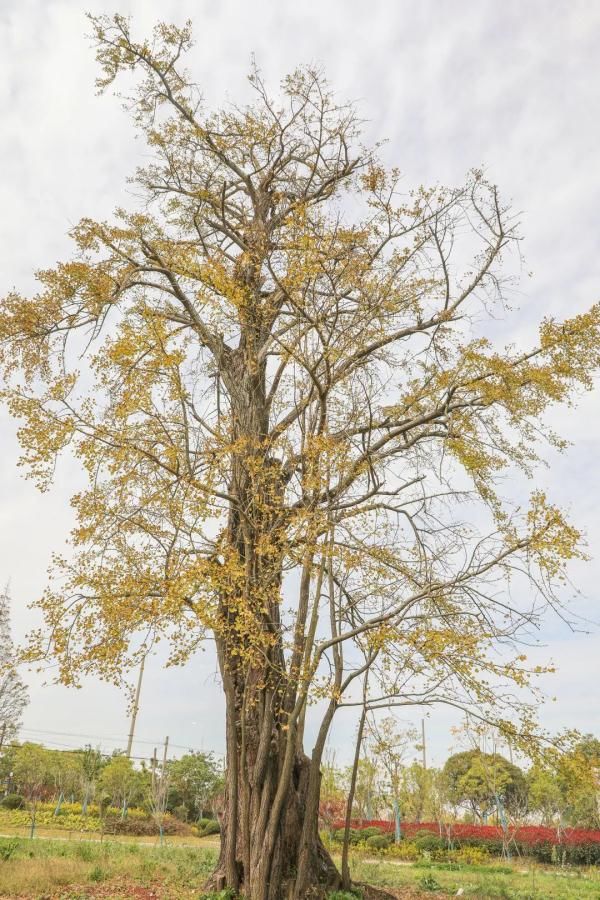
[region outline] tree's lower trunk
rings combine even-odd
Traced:
[[[341,886],[341,879],[318,833],[317,812],[309,809],[308,795],[311,776],[311,760],[303,754],[296,754],[289,786],[275,830],[269,816],[276,788],[277,765],[273,765],[260,791],[255,793],[244,772],[238,780],[236,798],[230,793],[236,789],[235,779],[228,770],[226,800],[221,816],[221,850],[217,868],[211,879],[210,886],[216,889],[230,888],[243,893],[248,900],[298,900],[311,897],[318,898]],[[302,856],[303,884],[298,883],[298,874]],[[232,810],[237,812],[237,823],[232,823]],[[306,815],[312,815],[314,822],[306,822]],[[232,844],[233,833],[236,837],[235,848]]]
[[[302,668],[310,663],[311,647],[306,625],[311,572],[310,555],[304,567],[292,651],[286,659],[281,618],[282,582],[287,519],[281,516],[286,479],[278,460],[268,455],[268,406],[265,395],[265,364],[245,363],[236,375],[234,358],[227,376],[234,421],[234,435],[242,450],[232,458],[229,494],[237,499],[231,505],[226,533],[222,546],[223,563],[218,563],[219,617],[214,631],[226,703],[227,764],[225,798],[221,815],[221,853],[210,886],[242,892],[246,900],[299,900],[322,897],[342,884],[337,871],[318,834],[320,764],[327,730],[324,726],[311,760],[302,751],[302,718],[309,688]],[[240,355],[251,353],[255,336],[252,330],[240,344]]]

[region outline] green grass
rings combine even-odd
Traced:
[[[35,838],[44,838],[73,841],[85,840],[92,841],[109,841],[113,843],[135,843],[153,845],[158,844],[158,836],[146,835],[138,836],[109,834],[102,837],[99,831],[87,830],[76,827],[71,828],[36,825],[35,832]],[[177,846],[202,847],[207,847],[219,846],[219,835],[204,838],[194,835],[185,836],[173,835],[165,835],[163,839],[164,843]],[[16,837],[29,838],[30,832],[30,826],[17,825],[0,821],[0,839],[4,837]]]
[[[0,838],[0,898],[61,898],[75,900],[86,897],[96,888],[110,887],[110,893],[101,895],[128,899],[132,885],[153,888],[162,900],[184,900],[200,897],[202,888],[215,864],[218,849],[198,844],[194,847],[167,845],[160,847],[138,842],[63,840],[29,840],[16,837]],[[497,860],[483,865],[461,865],[454,863],[395,863],[387,860],[369,861],[356,857],[351,864],[354,880],[382,887],[411,889],[411,897],[431,898],[455,896],[459,888],[467,900],[600,900],[600,869],[546,868],[520,859],[508,865]]]
[[[0,897],[72,896],[64,889],[109,882],[116,884],[114,897],[127,896],[127,884],[135,884],[144,887],[161,886],[161,897],[175,898],[199,897],[199,891],[215,866],[216,854],[214,849],[191,848],[170,846],[159,847],[145,846],[137,843],[76,841],[30,840],[12,837],[0,839]],[[75,897],[84,895],[75,893]]]
[[[488,864],[475,866],[423,863],[396,865],[383,861],[375,863],[356,860],[353,869],[353,876],[356,880],[382,887],[408,887],[422,891],[422,897],[453,896],[462,888],[464,898],[471,900],[535,900],[600,900],[600,869],[556,868],[548,869],[523,860],[507,865]],[[434,890],[434,885],[439,886],[439,890]]]

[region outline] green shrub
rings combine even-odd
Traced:
[[[360,830],[363,839],[366,840],[370,837],[384,834],[383,830],[379,827],[375,826],[370,826]]]
[[[349,844],[356,845],[363,840],[364,831],[357,829],[350,829],[349,834]],[[345,831],[344,827],[334,831],[333,838],[336,842],[342,843],[344,839]]]
[[[2,800],[0,804],[3,808],[13,810],[22,808],[25,804],[24,798],[20,795],[16,794],[7,794]]]
[[[585,844],[559,845],[548,842],[541,842],[533,846],[527,847],[521,844],[520,851],[532,856],[541,863],[562,865],[566,864],[582,866],[600,865],[600,843],[590,842]]]
[[[405,840],[403,840],[399,843],[392,843],[388,849],[388,855],[396,859],[407,861],[414,861],[419,859],[420,854],[414,842]]]
[[[360,900],[363,896],[362,892],[358,889],[354,889],[350,891],[345,891],[339,890],[333,892],[327,895],[327,900]]]
[[[480,865],[486,862],[489,858],[489,852],[486,846],[475,846],[474,845],[461,847],[457,851],[452,851],[452,859],[458,863],[469,865]]]
[[[377,834],[368,838],[366,842],[367,847],[371,849],[383,850],[389,848],[393,842],[393,838],[391,835]]]
[[[219,834],[220,832],[220,827],[218,821],[213,819],[214,820],[201,820],[199,821],[207,823],[201,827],[199,822],[198,828],[198,832],[200,837],[202,837]]]
[[[106,818],[104,825],[106,832],[117,835],[148,836],[158,835],[159,829],[155,820],[150,817],[134,816],[125,818],[110,816]],[[163,821],[163,835],[187,836],[192,833],[190,826],[167,813]]]
[[[184,805],[179,805],[172,810],[172,814],[177,818],[182,821],[187,822],[188,820],[188,808]]]
[[[414,842],[418,850],[422,852],[432,852],[445,849],[446,843],[444,839],[439,836],[427,831],[417,833]]]

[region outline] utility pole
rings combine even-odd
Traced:
[[[132,713],[126,753],[127,758],[131,757],[132,748],[135,730],[135,726],[139,707],[139,703],[144,670],[146,655],[144,655],[141,662]]]
[[[423,717],[421,722],[422,728],[422,764],[424,769],[427,770],[426,742],[425,725],[425,720]]]
[[[164,746],[163,758],[162,767],[162,777],[164,778],[166,770],[167,756],[169,741],[169,736],[166,736]]]

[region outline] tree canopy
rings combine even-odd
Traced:
[[[28,695],[26,687],[16,668],[17,656],[13,644],[10,627],[10,595],[6,588],[0,595],[0,732],[1,742],[14,739],[20,725],[22,715],[28,701]]]
[[[38,274],[40,290],[33,298],[13,292],[1,303],[0,351],[10,409],[20,419],[24,461],[43,489],[50,484],[57,456],[67,449],[82,462],[89,486],[72,498],[77,517],[72,554],[56,560],[57,580],[40,601],[46,627],[34,634],[28,658],[55,654],[64,683],[93,672],[115,681],[158,640],[169,641],[172,663],[184,662],[208,634],[215,640],[226,700],[228,773],[222,854],[215,882],[237,889],[242,882],[252,900],[280,897],[290,883],[299,898],[315,879],[336,884],[336,874],[317,836],[319,765],[333,717],[369,668],[372,702],[447,702],[498,720],[517,738],[531,731],[531,710],[514,696],[534,672],[518,644],[521,633],[541,621],[569,559],[581,555],[579,532],[540,490],[532,491],[528,507],[506,502],[498,485],[506,472],[533,472],[545,440],[562,447],[562,439],[539,426],[546,409],[590,387],[600,359],[600,306],[561,322],[545,317],[531,346],[498,346],[490,321],[508,312],[503,293],[520,237],[516,217],[481,171],[472,171],[461,186],[406,189],[398,170],[386,171],[374,149],[362,147],[356,109],[338,99],[319,72],[307,67],[289,74],[274,97],[256,69],[250,74],[251,102],[210,113],[180,59],[192,46],[191,26],[158,25],[150,40],[136,41],[127,18],[91,18],[103,91],[128,72],[137,83],[126,103],[153,157],[134,177],[139,202],[130,210],[119,207],[111,221],[84,219],[73,228],[74,257]],[[326,704],[310,761],[302,754],[306,707],[317,698]]]
[[[489,754],[476,749],[458,753],[450,757],[444,765],[443,773],[447,783],[448,799],[458,806],[462,805],[472,810],[479,819],[484,821],[491,812],[501,807],[511,812],[515,809],[526,808],[527,794],[527,782],[521,769],[499,754]]]

